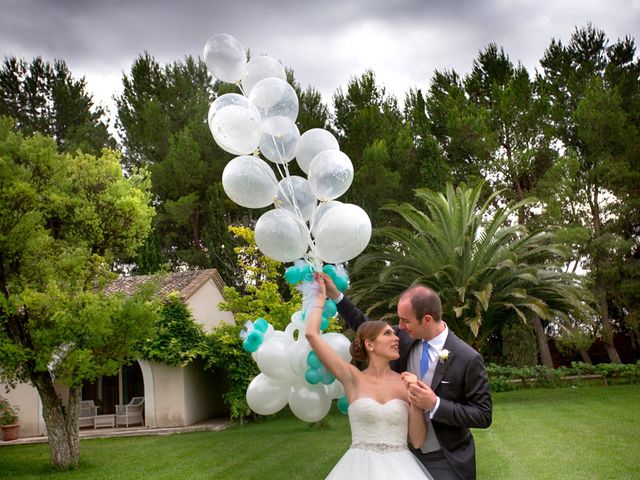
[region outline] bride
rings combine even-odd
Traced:
[[[422,409],[408,403],[407,382],[412,380],[390,370],[389,362],[399,357],[399,340],[391,326],[381,321],[369,321],[362,324],[358,330],[350,349],[353,359],[368,361],[367,368],[362,371],[342,359],[321,337],[319,328],[326,295],[326,288],[323,276],[316,273],[314,277],[318,288],[314,304],[306,316],[306,338],[322,363],[344,386],[349,405],[348,413],[352,434],[352,445],[329,474],[327,479],[340,480],[368,479],[366,480],[432,478],[424,467],[407,448],[407,437],[415,449],[420,447],[426,439],[427,429]]]

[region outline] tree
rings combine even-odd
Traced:
[[[94,106],[91,95],[87,93],[85,79],[74,80],[64,60],[56,60],[52,65],[39,57],[34,58],[31,62],[11,56],[5,58],[0,71],[0,115],[13,117],[19,130],[28,135],[38,132],[54,138],[60,151],[74,152],[78,149],[98,156],[102,148],[115,146],[115,142],[108,131],[108,122],[105,118],[106,113],[103,108]]]
[[[504,201],[513,200],[520,201],[536,194],[538,184],[541,178],[552,165],[556,154],[550,146],[551,138],[548,134],[549,126],[549,99],[540,93],[535,83],[531,80],[527,71],[522,65],[514,66],[502,48],[498,48],[496,44],[490,44],[473,63],[472,72],[465,78],[464,85],[470,101],[478,107],[490,133],[485,141],[491,150],[489,161],[484,170],[485,177],[494,190],[499,189],[503,190]],[[525,224],[533,216],[523,207],[518,213],[518,223]]]
[[[423,185],[424,179],[422,174],[430,175],[420,164],[421,157],[417,155],[414,134],[405,123],[394,96],[387,95],[385,88],[377,85],[374,72],[368,70],[360,77],[351,79],[345,93],[340,88],[334,96],[335,117],[334,124],[342,150],[349,156],[354,166],[354,180],[348,192],[339,200],[357,204],[366,210],[375,226],[389,221],[393,219],[379,210],[381,206],[391,201],[401,202],[411,197],[412,189]]]
[[[640,95],[639,62],[634,58],[635,44],[629,37],[609,46],[605,33],[590,25],[575,30],[568,45],[554,40],[545,52],[541,63],[543,70],[539,82],[553,103],[552,116],[555,136],[570,157],[576,161],[576,184],[571,188],[579,194],[575,210],[579,209],[585,214],[580,224],[589,234],[577,248],[578,260],[586,259],[585,265],[594,279],[594,286],[601,316],[602,332],[609,357],[612,362],[619,362],[620,358],[613,342],[614,329],[621,324],[620,319],[611,319],[613,300],[625,302],[617,293],[626,276],[632,284],[638,285],[633,279],[636,274],[610,268],[619,263],[615,258],[621,256],[631,260],[639,249],[636,235],[638,216],[631,213],[637,197],[629,180],[640,175],[637,161],[638,141],[638,118],[637,107]],[[629,310],[629,305],[621,306],[620,311]],[[626,221],[616,221],[625,215]]]
[[[231,156],[219,149],[213,140],[206,121],[209,105],[215,94],[204,61],[190,57],[162,67],[148,52],[136,58],[129,75],[123,76],[123,94],[116,99],[118,111],[117,126],[121,134],[126,169],[144,166],[150,169],[158,213],[153,233],[141,255],[142,273],[154,273],[150,268],[165,265],[172,269],[184,265],[204,268],[215,267],[228,279],[238,280],[241,276],[233,264],[232,240],[227,231],[226,224],[232,222],[241,214],[222,192],[221,181],[222,170]]]
[[[549,120],[549,102],[547,97],[541,94],[522,64],[515,67],[503,49],[491,44],[474,60],[471,73],[463,81],[470,102],[479,110],[481,118],[485,121],[488,134],[482,140],[485,144],[477,150],[489,149],[490,156],[482,172],[494,190],[503,190],[501,201],[520,201],[536,194],[541,179],[553,164],[556,154],[550,146],[551,135],[547,135]],[[544,325],[539,316],[533,315],[531,319],[543,364],[549,367],[553,366]],[[518,213],[518,223],[525,225],[534,221],[531,209],[536,204],[523,203]]]
[[[433,134],[427,111],[427,105],[421,90],[409,90],[405,98],[404,109],[404,118],[405,124],[415,146],[416,162],[420,169],[418,172],[406,172],[408,176],[418,178],[418,185],[422,188],[428,188],[434,190],[441,190],[451,176],[451,169],[446,162],[436,138]],[[407,162],[408,168],[412,168],[412,161]]]
[[[430,131],[437,141],[443,158],[450,169],[450,179],[456,184],[462,182],[472,184],[482,179],[483,175],[482,171],[486,168],[490,158],[491,146],[496,143],[491,137],[486,121],[480,108],[475,104],[469,101],[461,77],[454,71],[435,71],[425,102]]]
[[[114,374],[123,363],[134,357],[136,345],[147,336],[157,310],[148,288],[130,298],[104,295],[102,288],[113,275],[109,267],[119,259],[133,254],[148,234],[153,213],[150,201],[148,180],[138,174],[123,179],[119,155],[106,149],[100,157],[82,153],[60,154],[54,141],[39,134],[27,138],[16,131],[10,119],[0,118],[0,380],[11,383],[16,381],[31,382],[40,394],[54,467],[65,469],[77,466],[79,457],[78,415],[83,381]],[[68,400],[63,401],[55,389],[55,385],[69,387]]]
[[[448,183],[444,194],[424,189],[418,189],[415,196],[425,204],[424,211],[409,204],[392,204],[384,208],[400,216],[404,226],[391,226],[378,229],[372,251],[359,257],[354,267],[359,279],[351,285],[352,296],[370,312],[389,314],[390,307],[396,304],[401,293],[414,282],[429,285],[437,291],[442,298],[444,319],[457,334],[479,349],[513,317],[528,323],[534,314],[546,319],[554,315],[582,315],[589,311],[582,301],[584,291],[580,277],[562,272],[558,267],[563,258],[563,251],[554,242],[551,232],[529,232],[523,225],[510,223],[510,219],[521,207],[521,202],[511,202],[493,212],[491,205],[498,192],[494,192],[485,202],[481,203],[482,184],[468,189],[464,184],[455,189]]]

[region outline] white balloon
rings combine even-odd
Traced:
[[[293,373],[303,381],[307,368],[307,358],[312,349],[310,345],[304,336],[304,325],[300,328],[301,334],[296,342],[292,345],[289,358],[289,366]]]
[[[267,330],[263,335],[263,342],[273,336],[284,336],[284,332],[274,330],[274,327],[270,324],[268,324]]]
[[[293,261],[299,258],[306,252],[308,244],[308,234],[306,230],[299,222],[289,211],[282,209],[276,209],[265,212],[258,220],[255,227],[255,240],[258,247],[264,255],[273,259],[283,262],[288,262]]]
[[[328,150],[339,150],[339,143],[332,133],[324,129],[316,128],[306,131],[301,135],[296,152],[296,161],[304,173],[308,174],[310,164],[314,157],[323,151]]]
[[[355,257],[365,249],[370,239],[372,230],[370,220],[366,212],[357,205],[349,204],[343,204],[331,208],[323,217],[317,226],[314,235],[317,255],[326,263],[343,263]]]
[[[211,104],[208,114],[209,127],[215,141],[224,150],[235,155],[244,155],[253,153],[258,147],[261,136],[261,121],[259,111],[243,95],[229,93],[219,97]]]
[[[295,322],[299,323],[304,324],[304,320],[302,318],[302,310],[298,310],[292,314],[290,320],[291,322]],[[296,264],[301,263],[305,263],[298,260],[295,262]]]
[[[352,163],[348,156],[342,152],[334,150],[326,150],[315,156],[309,167],[308,178],[312,189],[317,198],[321,201],[331,200],[339,197],[347,191],[353,180],[353,176],[354,172]]]
[[[297,96],[294,89],[285,81],[279,78],[265,78],[253,86],[249,99],[257,108],[263,122],[268,119],[279,116],[285,117],[294,122],[298,114],[299,104]]]
[[[285,328],[285,334],[292,340],[290,341],[295,341],[301,338],[305,339],[304,338],[305,324],[301,317],[301,311],[297,311],[291,316],[291,321]]]
[[[275,116],[264,121],[261,126],[262,132],[259,146],[260,150],[264,157],[276,163],[286,164],[294,158],[300,135],[298,128],[292,120],[282,116]]]
[[[252,380],[247,389],[246,398],[249,407],[255,412],[262,415],[270,415],[279,411],[286,406],[291,388],[291,383],[287,381],[280,381],[273,379],[262,373]]]
[[[328,414],[331,406],[331,401],[323,384],[310,385],[300,382],[293,385],[290,391],[288,400],[291,411],[301,420],[308,422],[315,422],[320,420]]]
[[[349,350],[351,345],[351,341],[344,335],[340,333],[334,332],[327,332],[329,333],[322,334],[321,337],[345,362],[350,363],[352,358]]]
[[[262,373],[266,374],[271,378],[278,380],[293,380],[294,375],[289,366],[289,353],[293,342],[285,336],[276,335],[272,335],[268,340],[264,341],[257,351],[256,362]]]
[[[274,173],[267,163],[257,157],[245,155],[232,159],[225,167],[222,174],[222,187],[230,199],[240,206],[248,208],[262,208],[272,204],[278,192],[278,183]]]
[[[330,200],[332,201],[322,202],[316,206],[315,212],[312,216],[312,220],[310,229],[313,234],[316,228],[320,221],[327,211],[335,206],[344,204],[342,202],[335,200]]]
[[[314,210],[316,203],[316,198],[311,189],[308,180],[302,177],[293,175],[285,178],[279,182],[276,197],[273,203],[276,208],[283,208],[297,216],[296,205],[305,220],[309,220]]]
[[[210,73],[221,81],[231,83],[235,83],[241,80],[246,73],[247,65],[247,59],[245,50],[241,43],[231,35],[225,34],[217,34],[208,39],[205,45],[203,54],[204,60]]]
[[[331,400],[337,399],[341,397],[341,396],[345,394],[344,386],[340,381],[336,380],[330,384],[325,386],[328,395]]]
[[[249,96],[254,86],[260,81],[266,78],[273,77],[279,78],[286,81],[286,73],[284,67],[275,59],[267,55],[259,55],[251,58],[248,63],[246,74],[242,80],[242,86],[245,95]]]

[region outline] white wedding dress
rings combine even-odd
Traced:
[[[407,446],[409,405],[404,400],[394,399],[382,404],[369,397],[362,397],[355,400],[349,407],[348,412],[352,436],[352,445],[328,475],[327,479],[336,480],[356,480],[360,479],[375,480],[394,480],[432,478],[424,467],[410,451]]]

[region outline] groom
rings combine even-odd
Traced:
[[[410,371],[423,380],[409,389],[409,401],[424,410],[429,430],[425,445],[413,452],[436,480],[476,479],[475,450],[474,440],[469,428],[488,428],[492,420],[492,404],[487,373],[481,355],[451,332],[441,318],[442,309],[440,299],[436,292],[426,286],[416,285],[406,290],[400,297],[397,308],[399,324],[395,329],[400,341],[400,357],[390,365],[397,372]],[[328,296],[337,303],[339,313],[352,329],[356,330],[367,318],[351,301],[340,293],[328,275],[325,275]]]

